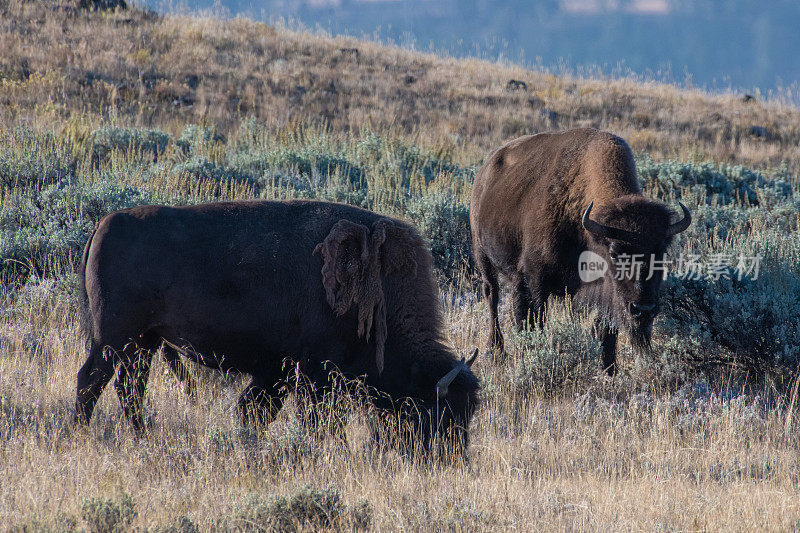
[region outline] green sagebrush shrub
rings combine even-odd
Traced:
[[[521,352],[521,356],[507,370],[507,377],[518,394],[523,397],[535,391],[555,391],[570,383],[580,382],[597,373],[599,366],[601,347],[590,328],[586,328],[577,314],[568,312],[564,314],[552,314],[541,328],[537,327],[514,334],[513,341]]]
[[[183,152],[188,154],[207,149],[215,144],[224,144],[226,141],[226,137],[219,133],[213,128],[200,126],[195,124],[190,124],[185,127],[181,134],[175,142],[176,146]]]
[[[362,499],[352,506],[345,505],[341,500],[338,490],[332,487],[319,489],[306,485],[287,495],[273,495],[266,497],[254,494],[244,501],[233,515],[224,520],[223,529],[232,528],[243,531],[272,531],[288,533],[307,530],[363,531],[368,529],[372,520],[372,509],[367,499]]]
[[[800,279],[796,276],[781,276],[774,272],[766,272],[755,281],[748,278],[681,280],[671,278],[667,280],[662,298],[664,330],[680,336],[701,340],[697,347],[703,351],[684,354],[689,362],[701,366],[719,364],[732,365],[760,374],[769,370],[793,372],[800,360]]]
[[[212,161],[203,156],[193,156],[186,161],[172,166],[168,170],[172,175],[192,178],[194,182],[207,181],[218,183],[229,181],[241,183],[243,182],[254,184],[255,180],[254,176],[250,173],[237,168],[219,164]]]
[[[147,529],[147,533],[200,533],[200,527],[186,516],[179,516],[172,520],[171,522],[164,525],[159,525],[155,527]]]
[[[81,506],[82,518],[92,533],[114,533],[128,531],[133,520],[137,515],[135,505],[130,495],[123,492],[120,496],[108,499],[102,498],[95,498],[84,500]]]
[[[4,189],[11,190],[21,187],[40,186],[74,178],[78,163],[75,148],[69,141],[60,139],[50,133],[40,134],[24,128],[17,128],[11,131],[0,134],[0,192]]]
[[[432,194],[425,196],[413,198],[407,204],[405,214],[429,240],[434,261],[434,266],[440,276],[449,281],[455,281],[464,273],[471,273],[474,269],[474,261],[472,255],[468,205],[458,201],[453,195],[439,194]]]
[[[391,177],[398,188],[408,189],[416,178],[426,186],[443,176],[448,180],[454,183],[462,184],[472,182],[477,168],[461,166],[454,163],[446,156],[407,143],[400,140],[391,140],[374,133],[365,133],[352,150],[356,159],[363,167],[368,168],[377,175]]]
[[[80,181],[63,181],[50,185],[15,188],[7,197],[0,213],[0,278],[7,282],[19,282],[32,273],[55,277],[71,271],[80,261],[83,247],[97,222],[106,214],[112,211],[151,202],[151,195],[136,189],[119,186],[110,176],[90,184]]]
[[[792,197],[793,192],[785,167],[770,177],[762,172],[749,169],[740,165],[720,164],[711,162],[693,163],[671,161],[655,163],[649,156],[645,155],[638,158],[637,167],[639,178],[647,189],[655,192],[656,196],[662,199],[680,198],[692,195],[705,199],[708,204],[725,205],[735,202],[756,205],[765,200],[772,204],[779,199]]]
[[[131,152],[143,156],[148,156],[154,161],[164,152],[171,141],[171,136],[158,130],[153,130],[133,128],[117,128],[111,127],[98,129],[92,132],[92,139],[91,148],[94,162],[99,162],[106,158],[112,151]]]

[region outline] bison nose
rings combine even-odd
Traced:
[[[638,318],[645,314],[651,314],[655,308],[655,304],[645,304],[629,303],[629,311],[632,316]]]

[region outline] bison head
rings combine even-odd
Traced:
[[[659,310],[659,288],[669,265],[665,261],[665,255],[673,236],[687,229],[691,222],[691,215],[684,205],[680,204],[683,214],[681,220],[672,223],[672,212],[663,204],[648,200],[639,195],[630,195],[621,197],[593,209],[593,203],[588,206],[584,213],[582,223],[589,236],[589,249],[603,258],[608,268],[601,281],[597,281],[602,293],[602,306],[606,309],[605,318],[620,328],[628,330],[633,344],[640,349],[649,346],[653,321]]]
[[[446,448],[450,448],[458,455],[463,455],[466,451],[468,443],[468,426],[478,402],[477,394],[478,388],[478,381],[470,369],[479,354],[476,347],[468,359],[463,358],[446,374],[438,380],[435,388],[436,404],[430,412],[436,416],[437,433],[444,438],[439,442]]]
[[[468,427],[479,402],[478,394],[479,388],[478,380],[471,370],[471,366],[477,357],[478,349],[476,348],[469,359],[456,360],[437,357],[428,362],[439,368],[445,365],[451,368],[428,390],[429,379],[421,380],[427,390],[421,391],[418,398],[405,398],[399,403],[393,403],[391,409],[397,412],[404,429],[399,434],[399,446],[407,452],[422,451],[427,456],[429,452],[435,452],[431,457],[437,457],[441,460],[450,460],[464,458],[468,447]]]

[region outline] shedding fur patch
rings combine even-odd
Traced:
[[[358,311],[358,335],[369,342],[374,331],[376,364],[380,374],[384,368],[384,352],[387,333],[386,307],[382,284],[383,267],[381,249],[387,238],[387,230],[393,226],[392,222],[386,219],[381,219],[374,223],[371,228],[346,220],[341,220],[335,224],[326,238],[314,249],[314,254],[320,254],[323,260],[322,279],[327,301],[337,316],[343,315],[355,305]]]

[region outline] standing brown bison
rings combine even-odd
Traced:
[[[653,321],[658,311],[658,295],[663,273],[651,275],[650,266],[663,266],[664,256],[673,236],[689,227],[692,218],[682,203],[683,218],[673,224],[671,212],[665,205],[642,197],[631,150],[623,140],[612,134],[592,129],[577,129],[558,133],[545,133],[518,138],[493,152],[478,173],[472,189],[470,215],[474,257],[484,279],[484,293],[490,305],[490,348],[503,351],[503,341],[497,313],[499,295],[498,274],[503,274],[512,284],[515,323],[520,327],[527,319],[542,320],[548,296],[573,295],[577,303],[599,308],[596,329],[603,346],[603,366],[612,375],[615,370],[617,333],[620,329],[628,331],[634,345],[641,349],[649,344]],[[584,283],[579,274],[579,259],[586,250],[599,255],[609,267],[605,275],[594,281]],[[622,263],[624,257],[630,265],[641,260],[638,272]]]
[[[283,404],[284,359],[289,358],[320,393],[331,387],[330,364],[346,377],[363,378],[377,407],[395,411],[416,427],[425,447],[434,434],[466,444],[466,430],[477,403],[478,382],[466,363],[457,360],[441,338],[442,322],[429,250],[420,235],[408,224],[347,205],[308,201],[246,201],[183,207],[145,206],[115,212],[102,219],[85,248],[81,273],[89,339],[89,357],[78,373],[76,419],[87,424],[97,400],[119,365],[116,387],[125,414],[135,427],[142,428],[142,405],[152,354],[162,346],[173,368],[181,368],[178,352],[206,366],[249,374],[253,380],[238,399],[244,418],[268,421]]]

